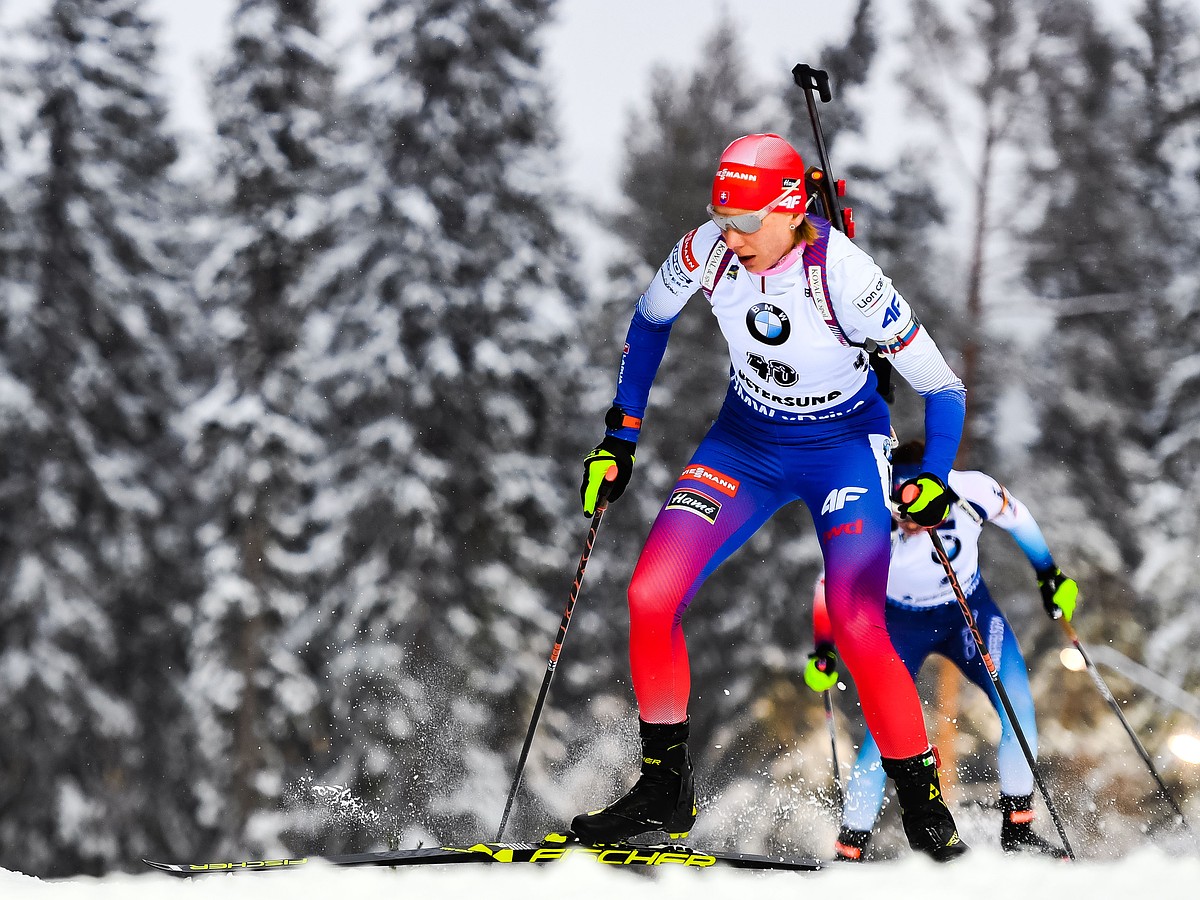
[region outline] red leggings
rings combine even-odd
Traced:
[[[783,505],[800,498],[812,512],[825,560],[827,606],[838,650],[857,687],[867,724],[885,758],[907,758],[928,748],[922,709],[912,678],[890,642],[884,614],[890,543],[890,515],[885,502],[883,485],[889,482],[881,435],[851,435],[835,446],[801,447],[779,444],[747,446],[747,437],[721,419],[704,439],[657,517],[638,562],[629,587],[631,673],[641,719],[655,724],[684,721],[690,692],[690,670],[681,617],[706,577]]]

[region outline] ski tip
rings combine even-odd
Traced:
[[[142,861],[145,865],[155,870],[182,877],[187,877],[187,873],[182,866],[143,858]]]

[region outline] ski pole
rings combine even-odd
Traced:
[[[577,568],[564,613],[560,622],[555,642],[552,648],[539,694],[535,703],[531,719],[518,760],[515,774],[495,839],[498,843],[502,838],[508,821],[510,812],[520,786],[524,769],[538,722],[552,681],[582,584],[586,568],[607,505],[608,481],[601,485],[596,508],[592,517],[586,541]]]
[[[831,764],[833,780],[838,805],[839,818],[845,809],[845,795],[843,786],[840,779],[840,770],[836,742],[836,730],[834,718],[834,708],[831,695],[832,688],[823,692],[824,698],[826,725],[830,736],[831,754]]]
[[[1007,693],[1000,679],[998,670],[979,631],[976,621],[936,529],[928,529],[929,534],[937,557],[944,570],[985,667],[1015,734],[1062,842],[1064,850],[1072,861],[1075,856],[1061,820],[1044,783],[1035,757],[1022,730]]]
[[[1063,617],[1059,621],[1070,640],[1083,659],[1089,674],[1100,693],[1117,716],[1136,749],[1148,768],[1163,796],[1177,815],[1180,823],[1186,828],[1190,829],[1183,812],[1157,771],[1150,756],[1121,710],[1120,706],[1084,647],[1071,623]]]

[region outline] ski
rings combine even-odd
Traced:
[[[473,863],[496,864],[527,863],[543,864],[555,862],[572,856],[584,858],[602,865],[649,868],[675,866],[696,869],[718,867],[764,870],[813,871],[822,868],[819,860],[804,858],[791,859],[748,854],[704,851],[677,844],[627,844],[586,845],[569,835],[549,834],[541,842],[486,842],[463,847],[441,846],[324,856],[197,863],[169,863],[143,859],[144,863],[153,869],[182,877],[210,874],[293,869],[318,861],[327,865],[396,867],[413,865]]]

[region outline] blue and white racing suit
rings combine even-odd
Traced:
[[[890,518],[888,509],[890,422],[863,345],[868,339],[883,348],[899,373],[925,398],[926,469],[945,478],[956,454],[965,410],[965,390],[912,310],[871,258],[825,221],[811,216],[819,239],[792,251],[768,271],[753,274],[741,266],[714,223],[706,223],[683,237],[639,300],[627,334],[614,403],[634,425],[609,428],[612,436],[636,441],[652,383],[666,348],[671,326],[690,297],[702,291],[729,346],[730,384],[721,413],[682,472],[651,529],[629,585],[631,675],[642,720],[655,724],[686,720],[691,673],[682,625],[684,613],[707,576],[781,507],[798,499],[808,506],[818,530],[827,572],[829,614],[846,664],[858,682],[866,722],[889,757],[908,758],[929,747],[920,704],[913,681],[888,640],[884,612]]]

